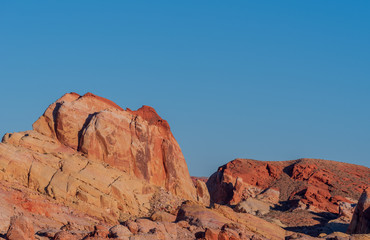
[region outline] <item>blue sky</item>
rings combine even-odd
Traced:
[[[370,166],[370,1],[152,1],[90,1],[13,1],[1,1],[0,6],[0,78],[1,84],[0,105],[1,109],[0,134],[31,129],[32,123],[41,115],[48,105],[65,93],[73,91],[82,94],[89,92],[111,99],[121,106],[136,109],[143,105],[153,106],[162,117],[169,121],[171,128],[183,151],[192,175],[208,176],[220,166],[235,158],[252,158],[260,160],[289,160],[303,157],[320,158]]]

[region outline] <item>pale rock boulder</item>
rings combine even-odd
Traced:
[[[280,193],[278,190],[272,188],[268,188],[268,189],[259,194],[256,198],[261,201],[273,204],[277,204],[279,203]]]
[[[340,217],[341,218],[346,220],[349,221],[351,220],[356,206],[356,204],[352,204],[348,202],[339,202],[339,211],[338,213]]]
[[[251,198],[249,198],[245,200],[240,202],[235,206],[234,210],[237,212],[244,213],[248,213],[254,215],[263,215],[267,214],[270,210],[270,204],[268,204],[264,202],[257,199]]]
[[[208,189],[206,183],[197,179],[195,183],[196,192],[197,196],[197,201],[205,205],[205,206],[209,206],[210,204],[210,197]]]

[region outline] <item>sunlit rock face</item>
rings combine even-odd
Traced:
[[[174,193],[190,199],[195,196],[195,191],[191,181],[186,163],[180,148],[172,134],[168,123],[159,116],[153,108],[145,106],[136,111],[124,110],[110,100],[88,93],[82,96],[75,93],[68,93],[50,105],[43,115],[33,125],[35,131],[58,140],[62,144],[85,154],[87,158],[104,162],[127,173],[157,186],[161,186]]]
[[[315,159],[301,159],[289,161],[260,161],[248,159],[236,159],[220,167],[209,179],[207,183],[212,201],[217,203],[234,205],[248,198],[255,198],[275,204],[279,202],[292,205],[291,207],[314,210],[312,211],[325,211],[337,214],[339,211],[339,204],[343,202],[353,203],[360,195],[363,190],[370,185],[370,169],[366,167],[357,165],[325,160]]]
[[[190,200],[200,200],[190,177],[186,163],[180,148],[172,134],[168,123],[159,116],[153,108],[145,106],[136,111],[125,110],[109,100],[89,93],[82,96],[75,93],[68,93],[49,106],[44,113],[33,125],[34,130],[22,132],[5,134],[0,145],[0,179],[10,184],[10,188],[17,185],[23,190],[28,189],[36,192],[42,196],[50,197],[63,206],[70,206],[83,213],[101,220],[113,222],[117,220],[135,216],[148,216],[152,207],[150,202],[154,195],[163,190],[168,191],[170,195]],[[9,208],[9,215],[14,214],[13,210]],[[55,221],[61,222],[58,216]],[[10,203],[14,200],[5,201]]]

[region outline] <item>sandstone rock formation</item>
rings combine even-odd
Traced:
[[[186,163],[180,148],[172,134],[168,123],[159,116],[153,108],[145,106],[136,111],[128,109],[126,111],[111,101],[89,93],[82,96],[75,93],[68,93],[49,106],[43,115],[33,125],[35,131],[52,138],[64,145],[85,154],[88,159],[104,162],[129,174],[137,177],[157,186],[161,186],[178,195],[191,199],[195,194],[191,182]]]
[[[172,195],[177,196],[182,199],[189,199],[202,201],[203,197],[198,196],[189,174],[186,163],[180,148],[170,130],[168,123],[159,117],[153,108],[145,106],[136,111],[124,110],[109,100],[88,93],[82,96],[75,93],[68,93],[49,106],[44,113],[33,125],[34,130],[16,133],[5,134],[0,145],[0,180],[13,184],[17,184],[23,189],[35,190],[40,196],[50,197],[57,203],[70,207],[100,220],[114,222],[138,216],[149,216],[152,206],[151,200],[159,191],[168,191],[168,200],[172,199]],[[42,217],[51,213],[31,202],[32,210]],[[6,217],[15,213],[10,209]]]
[[[370,234],[370,190],[368,187],[362,194],[355,209],[351,222],[347,231],[348,233],[353,234]]]
[[[368,168],[354,165],[314,159],[304,159],[282,162],[264,162],[252,160],[237,159],[223,166],[208,179],[204,177],[190,177],[181,150],[171,132],[168,123],[159,116],[152,107],[144,106],[136,111],[124,110],[113,102],[89,93],[82,96],[75,93],[68,93],[49,106],[44,113],[33,125],[34,130],[5,134],[0,145],[0,239],[24,239],[53,240],[82,239],[87,240],[120,239],[211,239],[224,240],[309,239],[319,236],[323,239],[366,239],[366,235],[356,234],[352,236],[344,233],[335,233],[348,225],[347,219],[352,215],[353,202],[369,184],[370,173]],[[365,232],[368,225],[368,191],[361,197],[353,218],[349,232]]]
[[[327,211],[337,214],[339,210],[339,202],[346,202],[352,203],[353,199],[357,199],[364,188],[368,186],[370,182],[370,169],[362,166],[325,160],[313,159],[302,159],[290,161],[272,162],[251,160],[249,159],[236,159],[220,167],[217,172],[212,175],[207,182],[208,187],[212,201],[216,203],[233,205],[238,203],[243,200],[250,198],[255,198],[272,203],[283,202],[303,208],[309,208],[312,210]],[[268,190],[271,194],[265,194]]]

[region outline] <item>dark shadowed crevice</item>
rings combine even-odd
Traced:
[[[59,113],[59,110],[62,105],[65,102],[57,102],[55,108],[54,108],[52,113],[54,125],[54,131],[57,139],[59,140],[57,129],[57,121]]]
[[[98,112],[93,112],[95,113],[89,114],[84,123],[82,128],[79,130],[78,135],[78,144],[77,151],[80,151],[81,147],[83,143],[83,138],[82,140],[83,133],[91,121],[94,116],[98,114]]]

